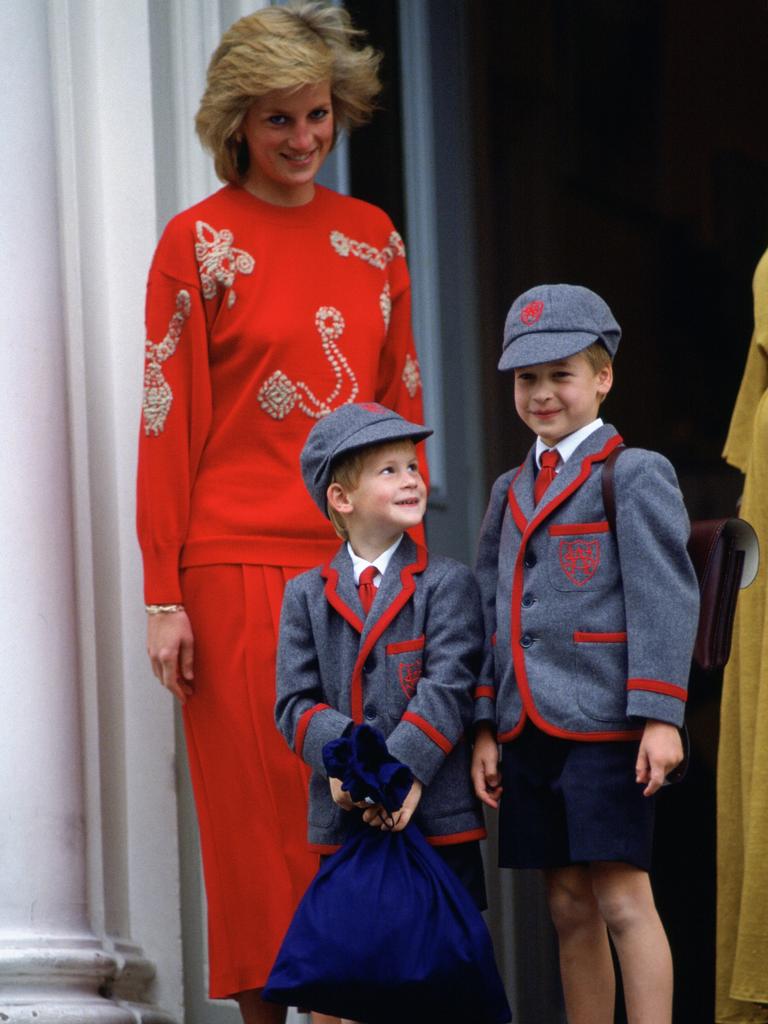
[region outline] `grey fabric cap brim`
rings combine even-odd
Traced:
[[[603,341],[597,334],[570,331],[559,333],[549,332],[528,332],[524,338],[518,338],[503,351],[497,367],[501,371],[505,371],[564,359],[584,350],[596,341]]]

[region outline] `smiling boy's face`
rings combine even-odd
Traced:
[[[608,364],[596,372],[582,353],[576,353],[566,359],[515,369],[515,405],[519,416],[541,439],[547,446],[552,447],[569,435],[597,418],[601,400],[610,390],[613,380],[612,366]]]
[[[426,511],[427,488],[420,472],[414,442],[406,440],[377,448],[365,455],[357,486],[346,494],[350,509],[346,513],[348,526],[362,524],[367,531],[397,534],[420,523]]]

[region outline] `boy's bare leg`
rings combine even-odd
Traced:
[[[244,1024],[284,1024],[286,1011],[284,1007],[262,1001],[260,988],[239,992],[235,997],[237,1001]]]
[[[648,873],[625,863],[602,863],[591,865],[594,890],[602,915],[608,926],[620,962],[629,1024],[672,1024],[673,971],[670,947],[655,905]]]
[[[571,866],[544,871],[550,912],[558,934],[560,967],[568,1024],[613,1024],[615,999],[615,975],[606,926],[593,891],[590,869],[586,866]]]
[[[346,1022],[341,1020],[337,1017],[315,1012],[313,1010],[311,1017],[312,1024],[346,1024]]]

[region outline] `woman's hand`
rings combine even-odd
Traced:
[[[192,630],[187,614],[184,610],[147,615],[147,648],[153,672],[157,679],[174,694],[183,706],[186,702],[187,698],[193,694],[193,657],[194,643]]]

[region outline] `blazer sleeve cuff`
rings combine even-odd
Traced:
[[[659,680],[634,678],[629,680],[627,686],[628,691],[627,714],[631,717],[663,721],[679,727],[683,725],[687,691],[686,687]]]
[[[430,784],[455,745],[451,740],[420,716],[406,712],[387,740],[387,748],[392,755],[410,768],[416,778],[425,786]]]
[[[295,732],[294,750],[305,762],[326,777],[326,772],[323,760],[323,748],[326,743],[341,737],[352,723],[352,719],[331,708],[325,704],[319,703],[309,708],[301,715]]]

